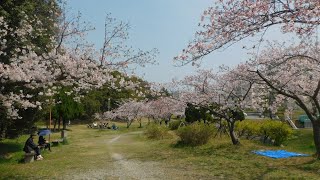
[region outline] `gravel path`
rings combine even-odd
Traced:
[[[64,177],[64,179],[113,179],[128,180],[132,179],[143,180],[169,179],[173,179],[166,176],[165,169],[161,168],[161,164],[159,162],[147,161],[142,161],[131,159],[127,159],[125,154],[119,154],[118,152],[114,152],[113,148],[113,144],[117,143],[121,143],[122,137],[124,136],[129,137],[134,133],[128,133],[117,136],[106,142],[107,148],[109,150],[110,156],[112,159],[111,163],[108,164],[108,167],[101,167],[94,169],[89,170],[85,172],[79,172],[70,174]],[[129,146],[126,148],[130,148]]]

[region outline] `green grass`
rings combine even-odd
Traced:
[[[59,179],[68,174],[75,174],[89,171],[96,168],[104,168],[107,170],[113,170],[113,160],[109,153],[114,152],[124,155],[126,159],[143,162],[157,162],[166,172],[173,179],[218,179],[222,178],[227,179],[319,179],[320,161],[316,160],[311,156],[307,157],[299,157],[284,159],[273,159],[253,154],[252,150],[271,149],[285,149],[291,151],[310,154],[315,153],[312,137],[312,130],[297,130],[294,136],[281,147],[267,146],[257,142],[242,139],[240,147],[232,145],[228,136],[224,136],[213,139],[206,145],[195,147],[184,146],[177,144],[179,140],[177,136],[160,140],[149,140],[142,132],[146,128],[138,128],[138,124],[133,124],[128,130],[124,124],[116,124],[120,126],[120,130],[116,131],[110,130],[89,129],[84,125],[73,125],[68,133],[68,144],[52,148],[52,152],[43,151],[44,160],[28,164],[20,163],[23,155],[22,148],[24,142],[28,136],[23,136],[17,139],[11,140],[6,140],[0,143],[0,179]],[[112,147],[108,142],[112,139],[121,135],[121,140],[113,142]],[[60,137],[60,133],[52,134],[52,139]],[[29,177],[31,173],[33,177]]]

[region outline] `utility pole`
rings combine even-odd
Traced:
[[[110,98],[108,98],[108,105],[107,106],[109,112],[110,110],[110,104],[111,106]]]

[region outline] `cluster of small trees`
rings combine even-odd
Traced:
[[[133,121],[137,120],[142,128],[142,118],[148,118],[150,124],[151,119],[157,123],[162,123],[163,120],[167,125],[170,120],[172,115],[180,115],[184,113],[184,104],[172,98],[168,97],[159,97],[159,98],[152,100],[137,101],[137,100],[126,101],[122,103],[119,107],[111,111],[108,111],[104,113],[102,118],[107,119],[119,120],[120,119],[127,121],[127,128],[129,128]]]

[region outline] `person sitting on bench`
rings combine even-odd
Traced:
[[[51,150],[51,146],[49,142],[42,136],[39,136],[39,138],[38,142],[39,146],[44,147],[44,149],[47,149],[48,148],[50,152]]]
[[[33,150],[36,154],[36,160],[42,160],[43,158],[40,153],[40,148],[34,143],[33,139],[35,138],[36,134],[31,134],[30,136],[25,143],[25,145],[23,149],[26,153],[31,153]]]

